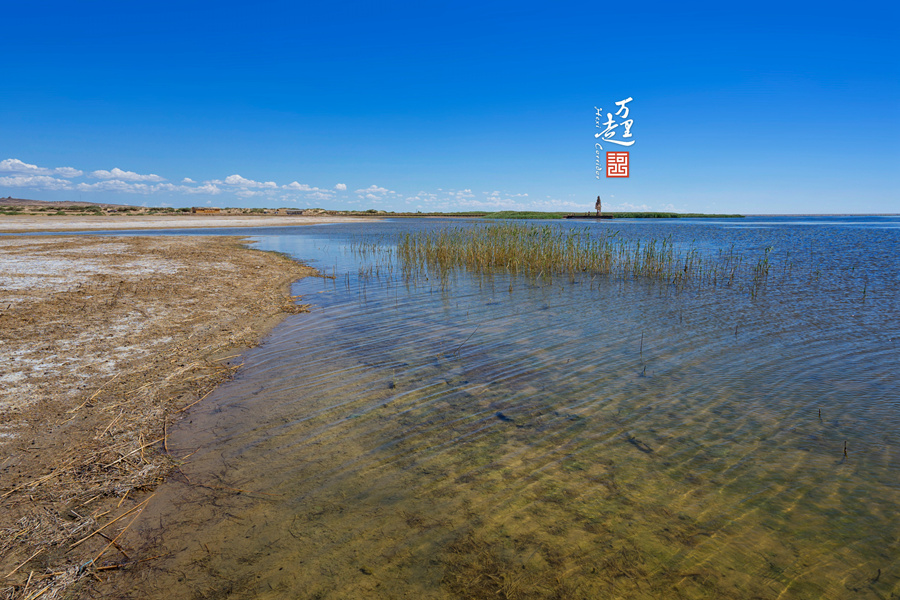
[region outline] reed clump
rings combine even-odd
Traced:
[[[468,225],[401,233],[397,235],[361,236],[349,244],[349,251],[363,260],[358,280],[393,278],[395,269],[407,282],[437,281],[444,290],[456,272],[465,271],[489,277],[499,273],[536,278],[568,277],[573,284],[601,277],[650,280],[679,291],[725,288],[748,294],[754,299],[770,288],[801,289],[805,285],[818,283],[822,273],[811,264],[790,260],[790,254],[778,255],[773,245],[759,249],[760,255],[747,257],[734,247],[704,248],[695,246],[693,242],[676,241],[670,236],[646,240],[629,238],[614,230],[589,227],[575,228],[546,224],[508,222],[486,225]]]
[[[463,227],[401,235],[397,252],[406,268],[427,267],[442,270],[459,267],[466,267],[477,272],[503,268],[514,273],[537,274],[556,274],[580,272],[603,273],[630,273],[663,277],[684,277],[686,271],[677,269],[677,258],[670,238],[646,243],[625,241],[617,232],[593,234],[587,229],[563,230],[548,225],[538,226],[514,223],[504,223],[481,227]],[[688,273],[692,268],[686,263]]]
[[[505,270],[513,274],[548,276],[583,273],[650,279],[679,286],[695,283],[716,285],[733,285],[737,275],[744,275],[743,258],[733,251],[719,253],[715,256],[704,256],[693,246],[679,249],[670,237],[648,240],[628,240],[615,231],[599,231],[588,229],[564,229],[551,226],[514,223],[503,223],[480,227],[461,227],[415,233],[401,234],[397,244],[396,254],[405,273],[435,272],[443,275],[454,269],[463,268],[479,273]],[[756,276],[747,283],[759,288],[766,279],[757,269]],[[767,248],[766,261],[771,250]]]

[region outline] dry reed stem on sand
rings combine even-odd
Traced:
[[[127,561],[132,559],[122,546],[114,540],[111,540],[105,533],[100,533],[99,535],[108,541],[112,543],[113,547],[114,547],[124,556]]]
[[[12,571],[3,578],[8,578],[15,574],[20,568],[29,562],[33,559],[39,554],[45,550],[45,548],[41,547],[23,562]]]
[[[75,462],[75,459],[70,459],[67,463],[51,472],[51,473],[36,480],[24,483],[4,493],[0,498],[5,498],[16,492],[31,486],[36,487],[42,483],[48,481],[66,470],[69,466]]]
[[[26,597],[25,600],[36,600],[42,595],[49,590],[52,586],[52,584],[46,586],[34,594]]]
[[[115,376],[106,382],[91,396],[81,404],[73,409],[67,412],[71,413],[69,414],[76,412],[88,404],[96,398],[106,387],[108,385],[118,378],[121,373],[117,373]]]
[[[151,496],[139,504],[133,507],[118,517],[99,528],[89,535],[79,540],[71,545],[70,548],[74,548],[102,531],[102,530],[135,511],[145,506],[153,496]]]
[[[124,409],[120,411],[120,412],[107,426],[103,431],[98,437],[99,438],[106,434],[116,421],[118,421],[120,417],[121,418],[124,413]]]
[[[116,543],[121,536],[126,532],[141,513],[143,510],[143,506],[140,511],[134,516],[125,528],[123,528],[115,538],[109,542],[91,562],[92,565],[96,563],[107,550]],[[151,499],[149,497],[143,504],[145,507],[147,502]]]
[[[211,389],[205,394],[200,398],[194,402],[182,408],[174,413],[177,414],[184,412],[202,401],[213,392],[215,388]],[[231,370],[236,372],[244,363],[242,363],[234,367],[228,368]]]
[[[144,448],[151,446],[163,440],[165,438],[159,438],[150,443],[144,444],[135,449],[111,463],[101,466],[104,468],[108,468],[115,465],[124,460],[130,456],[138,452],[142,452]]]

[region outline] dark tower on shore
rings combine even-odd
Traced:
[[[602,216],[602,202],[600,196],[598,196],[595,205],[595,209],[597,214],[597,218]]]

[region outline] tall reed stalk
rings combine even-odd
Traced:
[[[406,277],[439,276],[442,281],[455,269],[465,269],[482,275],[499,271],[542,278],[583,273],[592,276],[605,275],[621,278],[640,278],[654,280],[682,289],[686,286],[737,287],[748,292],[755,297],[768,281],[772,248],[766,248],[763,256],[753,268],[733,247],[704,255],[692,244],[677,249],[670,235],[661,239],[628,240],[617,232],[587,228],[565,229],[553,226],[508,222],[481,226],[453,227],[439,230],[400,234],[395,246],[383,238],[376,242],[358,240],[350,246],[357,255],[398,264]]]
[[[515,274],[556,275],[584,272],[615,275],[647,277],[677,284],[703,275],[702,260],[696,250],[690,250],[683,256],[677,253],[670,237],[646,241],[627,241],[616,232],[592,232],[588,229],[564,230],[547,225],[538,226],[514,223],[504,223],[481,227],[463,227],[401,235],[396,252],[405,270],[426,269],[439,272],[464,267],[480,273],[501,268]]]

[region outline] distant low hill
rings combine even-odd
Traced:
[[[128,205],[123,205],[99,203],[80,201],[75,202],[71,201],[46,201],[7,197],[5,198],[0,198],[0,207],[13,208],[27,208],[31,207],[38,208],[67,208],[75,206],[81,207],[94,206],[101,208],[123,208]]]

